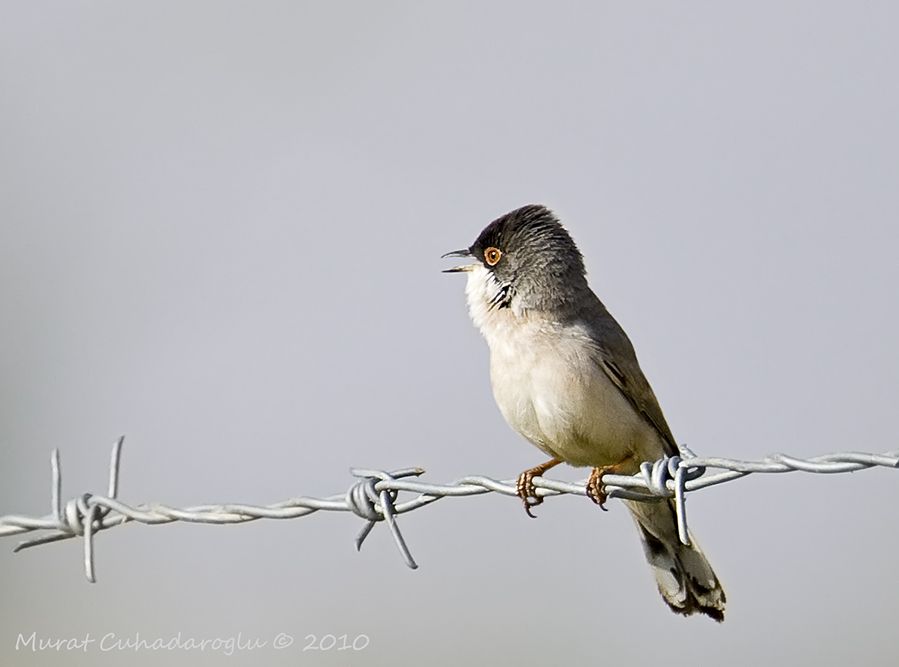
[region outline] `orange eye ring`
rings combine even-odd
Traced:
[[[487,247],[484,252],[484,258],[486,263],[491,267],[496,265],[500,260],[502,256],[502,252],[498,248],[494,247]]]

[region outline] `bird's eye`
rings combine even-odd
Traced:
[[[486,263],[490,266],[494,266],[498,263],[502,256],[502,252],[498,248],[492,247],[488,247],[484,252],[484,256]]]

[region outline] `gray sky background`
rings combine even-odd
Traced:
[[[676,436],[701,454],[751,458],[779,450],[807,456],[838,450],[896,450],[899,394],[897,221],[899,217],[899,10],[894,3],[762,2],[594,3],[2,2],[0,46],[0,513],[41,514],[49,507],[49,450],[61,448],[66,497],[104,489],[109,446],[124,432],[121,498],[129,503],[272,503],[292,496],[337,494],[351,483],[347,468],[424,466],[433,482],[475,473],[510,479],[543,456],[506,427],[490,396],[486,345],[467,319],[462,277],[441,275],[440,254],[469,244],[487,221],[526,202],[542,202],[559,212],[586,257],[592,285],[629,333]],[[1,544],[0,663],[15,665],[183,665],[628,664],[714,664],[894,665],[899,592],[898,474],[884,470],[837,476],[758,476],[699,493],[690,499],[691,524],[728,590],[727,622],[675,617],[662,605],[624,507],[601,513],[584,498],[553,499],[530,521],[514,498],[449,499],[401,518],[420,570],[407,571],[382,525],[357,554],[352,541],[362,522],[343,514],[229,527],[128,525],[97,537],[98,584],[85,583],[76,540],[12,555],[15,538]],[[250,637],[295,636],[292,649],[241,654],[16,652],[16,636],[36,631],[39,636]],[[306,634],[369,635],[365,652],[302,652]]]

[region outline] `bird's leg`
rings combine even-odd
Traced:
[[[537,495],[536,488],[533,483],[533,478],[539,476],[562,462],[562,459],[554,458],[546,462],[525,471],[519,475],[516,486],[517,494],[523,501],[526,513],[532,518],[536,518],[531,512],[531,508],[543,503],[543,498]]]
[[[603,511],[607,511],[604,505],[608,497],[603,481],[603,477],[607,474],[619,474],[624,472],[627,467],[633,460],[633,456],[629,455],[617,463],[612,465],[593,468],[586,485],[586,494],[594,503],[598,504]]]

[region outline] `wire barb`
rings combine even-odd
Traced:
[[[49,519],[38,519],[33,521],[42,525],[18,526],[28,530],[51,529],[57,532],[20,542],[12,551],[17,552],[31,547],[77,536],[84,536],[84,562],[86,576],[91,583],[96,581],[94,570],[93,539],[95,531],[105,528],[99,521],[107,515],[112,508],[92,501],[92,495],[87,493],[68,501],[63,509],[61,502],[61,472],[59,450],[54,448],[51,453],[51,510],[55,525],[44,525]],[[111,454],[108,493],[108,499],[115,499],[117,494],[120,456],[125,436],[121,436],[113,446]],[[18,517],[0,517],[0,536],[8,533],[2,530],[5,525],[18,525],[7,521]]]
[[[368,521],[355,540],[357,551],[361,549],[362,545],[377,521],[386,520],[396,544],[404,559],[406,565],[412,569],[417,569],[418,565],[413,558],[398,527],[395,517],[396,513],[395,504],[398,492],[394,489],[377,489],[377,480],[390,481],[411,476],[419,476],[425,472],[423,468],[411,468],[389,473],[375,470],[351,469],[351,474],[361,479],[348,490],[346,498],[348,506],[358,516]]]
[[[481,476],[468,476],[449,484],[428,483],[418,479],[425,471],[420,468],[407,468],[391,472],[366,469],[350,469],[356,480],[345,493],[323,498],[298,497],[270,505],[226,504],[203,505],[181,509],[159,504],[128,505],[118,500],[121,452],[124,441],[124,435],[114,443],[110,459],[107,497],[84,493],[63,504],[59,451],[51,451],[51,514],[40,518],[12,515],[0,516],[0,537],[38,531],[45,532],[18,544],[14,552],[43,544],[78,537],[83,538],[85,575],[90,582],[96,582],[94,559],[94,537],[98,532],[132,521],[152,525],[181,521],[222,525],[243,523],[260,519],[294,519],[320,511],[349,512],[367,521],[354,542],[358,551],[378,521],[385,521],[406,565],[413,569],[418,567],[398,526],[397,517],[446,497],[474,496],[493,492],[517,498],[516,480],[501,481]],[[827,474],[851,472],[874,467],[899,468],[899,451],[876,454],[860,452],[833,453],[805,459],[782,454],[774,454],[756,461],[697,456],[684,445],[678,455],[640,464],[640,472],[632,476],[606,475],[603,479],[609,497],[652,502],[674,497],[680,541],[688,546],[690,541],[686,512],[687,493],[757,473],[801,472]],[[535,477],[533,483],[541,497],[569,494],[586,496],[585,484]],[[404,492],[416,495],[401,502],[398,495]]]

